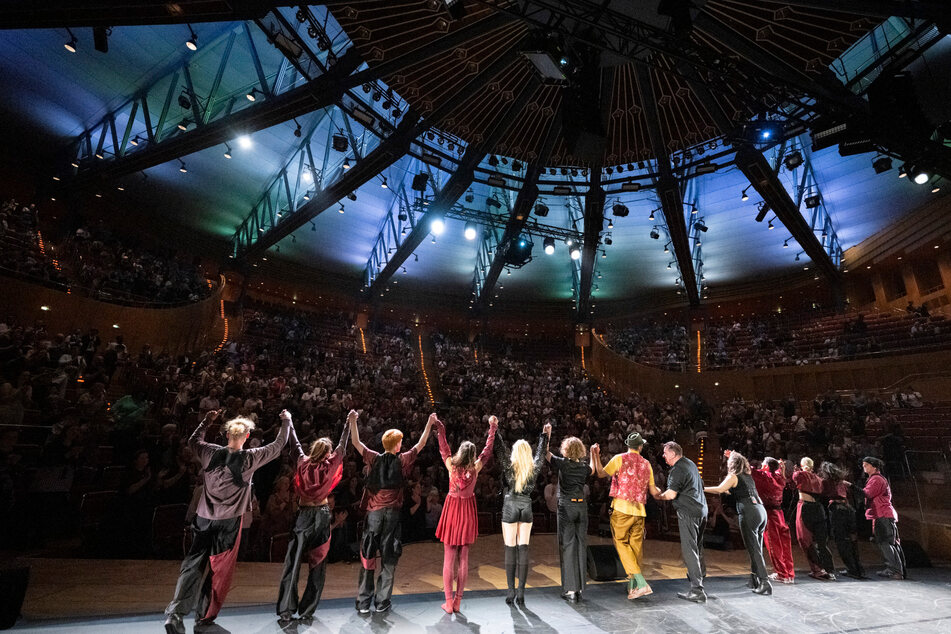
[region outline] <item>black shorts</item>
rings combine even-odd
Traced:
[[[504,496],[501,521],[504,523],[514,523],[518,522],[527,523],[533,523],[533,517],[530,496],[509,493]]]

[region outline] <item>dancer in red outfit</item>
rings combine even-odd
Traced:
[[[796,518],[797,541],[807,556],[811,571],[808,575],[819,580],[836,581],[832,556],[827,544],[828,540],[827,520],[824,508],[817,498],[823,491],[823,481],[813,470],[814,464],[811,458],[803,457],[800,462],[800,468],[793,472],[793,480],[799,492],[799,499]]]
[[[292,620],[293,614],[299,611],[301,619],[305,624],[312,619],[320,600],[324,586],[326,567],[326,557],[330,547],[331,529],[331,512],[327,497],[342,479],[343,462],[350,433],[350,426],[358,419],[358,412],[351,410],[335,450],[329,438],[321,438],[313,442],[307,455],[304,451],[292,426],[290,430],[291,455],[297,460],[294,477],[295,489],[299,497],[299,510],[292,526],[281,579],[276,609],[281,625],[288,625]],[[300,569],[305,560],[310,565],[306,589],[301,600],[298,593],[298,580]]]
[[[447,441],[445,427],[442,421],[436,420],[437,435],[441,456],[450,475],[449,489],[436,531],[436,536],[444,545],[444,562],[443,571],[445,602],[441,607],[448,613],[459,612],[468,572],[468,549],[478,535],[477,507],[474,495],[474,490],[479,472],[492,454],[498,420],[495,416],[490,416],[487,442],[480,455],[476,457],[474,444],[464,440],[453,457]],[[453,593],[453,577],[457,582]]]
[[[767,515],[766,544],[774,571],[769,575],[771,579],[786,584],[794,583],[795,573],[791,545],[790,531],[785,519],[781,506],[786,479],[782,471],[782,462],[775,458],[768,457],[764,459],[762,468],[751,471],[757,490],[762,498]]]

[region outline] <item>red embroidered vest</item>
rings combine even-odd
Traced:
[[[619,498],[634,503],[645,504],[647,495],[647,489],[650,481],[651,469],[649,461],[636,453],[628,452],[621,458],[621,465],[612,478],[610,492],[610,497]]]

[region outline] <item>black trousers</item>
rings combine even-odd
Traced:
[[[749,556],[751,565],[751,572],[764,581],[768,579],[768,575],[763,555],[763,542],[767,519],[767,515],[763,505],[750,502],[737,502],[736,506],[738,514],[741,535]]]
[[[562,586],[564,592],[576,592],[584,590],[586,581],[587,541],[587,530],[588,524],[587,507],[585,502],[573,502],[567,501],[558,505],[557,514],[557,526]]]
[[[299,611],[301,617],[312,617],[318,606],[324,585],[329,546],[331,517],[329,505],[314,507],[301,507],[298,512],[288,545],[280,585],[276,611],[278,615],[288,613],[292,615]],[[309,565],[307,584],[302,600],[298,601],[298,580],[300,569],[306,559]]]
[[[891,518],[878,518],[873,520],[873,525],[874,540],[881,550],[887,571],[893,574],[906,575],[904,555],[900,545],[896,521]]]
[[[803,526],[811,535],[811,541],[804,541],[804,536],[796,535],[808,558],[813,573],[817,573],[819,568],[830,574],[836,573],[831,553],[828,547],[828,533],[826,519],[826,514],[821,503],[800,500],[800,515]],[[799,527],[797,523],[797,532]]]
[[[368,513],[361,545],[361,559],[362,565],[360,570],[356,603],[357,609],[369,609],[372,600],[378,608],[388,606],[392,595],[396,565],[402,552],[400,515],[402,509],[394,508],[385,508]],[[375,579],[376,568],[379,568],[379,581]]]
[[[693,589],[703,589],[703,580],[706,575],[706,571],[703,547],[703,536],[706,524],[706,516],[693,516],[677,510],[679,532],[683,559],[687,570],[687,575]]]
[[[219,520],[211,520],[196,516],[192,525],[193,539],[191,547],[182,563],[173,598],[165,610],[166,615],[176,614],[181,617],[186,616],[192,609],[196,609],[196,620],[205,616],[211,599],[212,587],[212,577],[210,573],[210,557],[229,551],[234,547],[240,533],[241,517]]]
[[[857,532],[857,525],[854,507],[846,503],[835,502],[828,505],[828,513],[832,538],[835,543],[840,556],[849,573],[856,576],[864,576],[864,570],[860,562],[858,554],[857,543],[853,537]]]

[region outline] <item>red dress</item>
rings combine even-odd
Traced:
[[[447,494],[436,531],[436,537],[447,546],[466,546],[472,544],[478,536],[477,506],[474,493],[478,472],[474,468],[465,470],[453,469],[450,474],[449,494]],[[437,435],[443,461],[451,455],[445,436],[445,429],[441,423],[437,423]],[[494,440],[495,428],[490,428],[488,439],[479,459],[483,465],[491,454]]]

